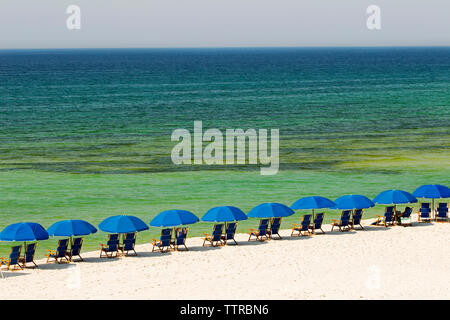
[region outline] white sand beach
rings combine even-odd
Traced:
[[[38,261],[39,269],[29,269],[15,272],[3,271],[5,279],[0,279],[0,299],[7,299],[450,299],[450,223],[415,224],[411,227],[385,227],[368,226],[374,220],[365,220],[363,224],[367,230],[346,232],[329,232],[331,228],[328,224],[324,228],[327,234],[302,237],[290,237],[290,230],[282,230],[283,239],[261,242],[247,242],[248,236],[244,234],[236,235],[239,245],[214,248],[203,248],[201,238],[187,238],[188,252],[151,253],[152,244],[137,245],[138,256],[112,259],[98,259],[98,252],[84,252],[85,262],[66,264],[45,264],[45,260]]]

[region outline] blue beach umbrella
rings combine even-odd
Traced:
[[[450,198],[450,189],[447,187],[443,185],[439,185],[435,184],[437,185],[423,185],[416,189],[413,193],[414,197],[427,198],[433,199],[440,198]]]
[[[90,223],[83,220],[65,220],[54,223],[47,230],[50,236],[60,236],[65,237],[80,236],[92,234],[97,232],[97,229]]]
[[[417,188],[413,193],[415,197],[432,199],[432,209],[434,212],[434,199],[445,198],[450,198],[450,189],[447,187],[443,185],[434,184],[430,184],[428,185],[423,185]]]
[[[216,207],[209,210],[203,216],[200,220],[211,222],[227,222],[244,220],[248,219],[247,215],[240,209],[236,207],[232,206],[219,206],[221,207]]]
[[[98,226],[100,230],[109,233],[116,233],[120,234],[143,231],[150,229],[145,222],[138,218],[134,216],[124,215],[118,215],[116,216],[112,216],[107,218],[101,222]]]
[[[174,227],[179,225],[183,225],[192,224],[198,222],[199,218],[192,213],[188,211],[184,210],[168,210],[160,213],[151,220],[150,226],[159,227]]]
[[[387,190],[382,192],[378,195],[372,200],[374,203],[383,204],[400,204],[413,203],[417,202],[417,200],[413,195],[408,192],[401,190]]]
[[[335,209],[347,210],[362,209],[368,208],[374,206],[374,203],[368,198],[362,195],[345,195],[338,198],[334,201],[337,205],[332,208]]]
[[[291,215],[295,213],[294,210],[293,210],[285,205],[278,203],[263,203],[253,208],[247,215],[248,217],[255,218],[267,218],[286,217]]]
[[[32,241],[45,240],[49,239],[49,234],[40,224],[31,222],[27,222],[23,223],[18,223],[12,224],[4,228],[2,232],[0,232],[0,241],[13,241],[22,242],[22,241],[26,244],[27,241]]]
[[[298,209],[312,209],[313,221],[314,219],[314,209],[331,208],[337,205],[334,202],[327,198],[319,196],[310,196],[308,197],[304,197],[297,200],[297,201],[292,204],[290,208],[295,210]]]

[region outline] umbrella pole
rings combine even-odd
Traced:
[[[224,233],[225,244],[227,244],[227,241],[226,243],[227,239],[227,235],[226,237],[227,232],[228,224],[229,223],[225,222],[225,230],[224,228],[225,235]]]
[[[398,222],[397,221],[397,215],[396,204],[394,204],[394,221]]]
[[[175,227],[174,225],[172,233],[173,238],[174,250],[175,248],[176,236],[175,231]],[[170,250],[170,247],[169,248]]]
[[[23,256],[25,260],[26,257],[26,241],[24,241]]]
[[[314,209],[312,209],[312,219],[313,217],[312,221],[314,221],[315,218],[314,213]]]
[[[436,219],[434,207],[434,198],[432,198],[432,203],[433,217],[434,221]]]

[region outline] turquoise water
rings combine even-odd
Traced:
[[[361,193],[371,197],[386,189],[401,188],[411,191],[423,183],[449,184],[450,134],[450,48],[399,48],[243,49],[68,50],[0,51],[0,229],[10,223],[27,220],[40,222],[46,227],[59,219],[82,218],[96,224],[109,215],[123,213],[136,214],[147,222],[160,211],[177,207],[191,210],[200,216],[214,205],[231,204],[247,210],[264,201],[277,201],[290,204],[302,196],[316,194],[334,198],[346,193]],[[225,166],[189,165],[175,166],[170,160],[172,130],[179,128],[193,129],[193,120],[202,120],[204,128],[243,128],[278,128],[280,132],[280,171],[275,177],[261,177],[255,165],[231,165]],[[88,248],[96,248],[105,235],[100,233],[86,241]],[[207,223],[191,227],[191,235],[198,235],[211,228]],[[153,229],[139,237],[145,242],[156,236],[159,230]],[[249,221],[239,225],[242,232],[258,222]],[[40,245],[41,253],[55,242],[51,240]],[[288,219],[285,226],[299,219],[297,215]],[[7,254],[7,246],[0,245],[1,255]],[[366,212],[373,215],[381,208]],[[329,211],[328,218],[336,214]]]

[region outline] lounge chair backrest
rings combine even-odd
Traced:
[[[320,229],[322,225],[324,217],[324,213],[318,213],[315,218],[314,221],[314,225],[315,229]]]
[[[124,249],[125,251],[134,250],[135,245],[136,241],[136,233],[127,233],[124,237],[123,241]]]
[[[107,243],[106,243],[109,252],[113,252],[117,251],[119,243],[119,234],[109,234],[108,237]]]
[[[130,233],[125,234],[124,241],[131,241],[135,239],[136,234],[132,232]]]
[[[384,217],[385,215],[385,222],[389,222],[393,221],[394,211],[394,207],[392,206],[388,206],[390,207],[386,207]]]
[[[420,203],[420,208],[425,208],[430,209],[430,203],[424,202],[425,203]]]
[[[11,252],[9,258],[11,266],[12,265],[17,264],[20,257],[21,250],[22,246],[20,245],[21,246],[16,246],[11,248]]]
[[[301,231],[307,231],[309,230],[309,226],[311,221],[311,214],[305,214],[302,219],[301,224]]]
[[[57,252],[56,256],[57,258],[64,257],[65,257],[67,251],[68,243],[69,239],[63,239],[58,241],[58,245],[56,251]]]
[[[221,238],[222,233],[224,224],[216,224],[214,227],[212,235],[213,236],[212,241],[219,241]]]
[[[170,246],[170,244],[172,236],[172,229],[168,228],[164,229],[162,229],[160,238],[161,246]]]
[[[311,221],[311,214],[305,214],[303,217],[301,222],[302,226],[309,226],[309,225]]]
[[[81,251],[83,240],[83,238],[81,237],[77,238],[75,238],[71,247],[71,252],[72,256],[77,255],[79,255]]]
[[[167,229],[162,229],[161,234],[161,236],[171,236],[172,230],[171,228],[165,228]]]
[[[362,217],[363,209],[358,209],[356,210],[355,211],[353,217],[353,224],[360,224]]]
[[[76,237],[78,238],[74,238],[73,241],[73,245],[78,246],[76,245],[81,245],[83,241],[83,238],[81,237]]]
[[[437,210],[437,217],[442,218],[447,218],[448,214],[448,208],[446,207],[438,207]]]
[[[121,235],[117,234],[109,234],[108,236],[108,240],[106,241],[113,241],[111,242],[117,241],[118,243],[119,239],[119,236]]]
[[[406,207],[405,210],[402,215],[402,218],[409,218],[412,212],[412,208],[410,207]]]
[[[237,226],[237,223],[233,222],[234,223],[228,223],[226,230],[226,238],[227,240],[231,239],[234,239],[235,234]]]
[[[22,246],[20,244],[19,246],[15,246],[11,248],[11,254],[15,253],[19,253],[20,255],[21,249]]]
[[[428,208],[421,208],[419,209],[420,213],[420,217],[423,218],[430,218],[430,209]]]
[[[448,207],[447,203],[443,202],[445,203],[440,203],[438,204],[438,208],[444,208],[448,209]]]
[[[259,235],[260,234],[266,234],[267,232],[268,225],[269,221],[269,219],[261,219],[260,224],[258,228]]]
[[[351,210],[344,210],[341,215],[340,222],[341,226],[348,226],[350,218]]]
[[[272,223],[271,226],[271,230],[272,234],[274,234],[278,233],[281,225],[281,219],[283,218],[278,217],[276,218],[274,218]]]
[[[182,228],[178,230],[176,234],[176,245],[181,245],[185,244],[186,239],[187,237],[187,233],[188,229],[186,228]]]
[[[37,243],[31,243],[33,244],[29,244],[26,246],[25,255],[25,262],[32,262],[34,258],[35,251],[37,246]]]

